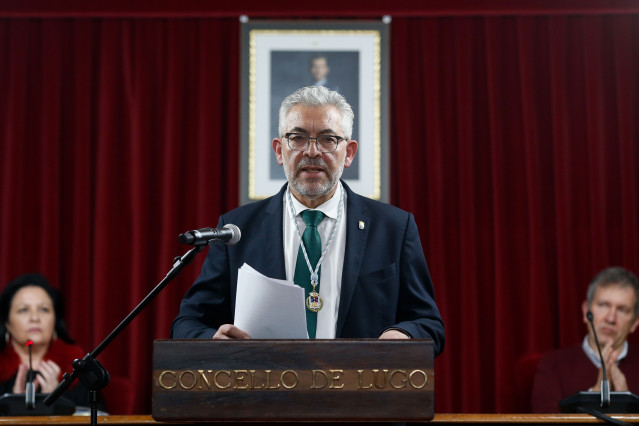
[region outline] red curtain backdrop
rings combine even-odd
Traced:
[[[391,202],[415,214],[446,326],[447,342],[443,355],[436,360],[436,412],[515,412],[521,407],[514,389],[516,359],[522,355],[576,343],[586,334],[579,310],[589,279],[607,265],[622,265],[639,273],[639,142],[638,138],[639,12],[623,10],[598,10],[587,2],[582,14],[554,2],[552,11],[487,12],[403,11],[391,23]],[[239,205],[240,24],[236,16],[146,16],[79,16],[66,12],[42,17],[5,10],[0,26],[0,288],[18,274],[35,270],[46,274],[67,296],[67,320],[72,334],[89,352],[117,325],[167,273],[174,257],[187,251],[176,240],[181,231],[216,224],[219,214]],[[152,340],[166,337],[182,296],[199,271],[203,255],[160,295],[99,358],[112,375],[132,378],[136,389],[133,413],[149,413]]]
[[[393,203],[416,213],[445,320],[447,339],[445,353],[436,361],[437,409],[460,411],[509,411],[516,408],[514,360],[526,353],[542,351],[579,342],[585,333],[579,308],[589,281],[598,270],[617,263],[638,272],[638,179],[637,96],[639,16],[472,17],[393,20],[392,98]]]

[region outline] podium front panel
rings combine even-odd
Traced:
[[[336,339],[332,340],[244,340],[240,341],[178,340],[159,340],[154,342],[152,415],[154,419],[164,421],[191,420],[284,421],[426,421],[434,417],[434,353],[432,340],[392,340],[362,339],[352,340]]]

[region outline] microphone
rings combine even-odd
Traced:
[[[34,372],[32,368],[32,349],[33,341],[29,340],[25,343],[28,348],[29,356],[29,369],[27,374],[27,378],[25,394],[25,408],[30,409],[35,409],[35,389],[33,381],[34,379]]]
[[[589,322],[591,326],[599,354],[600,358],[603,375],[603,379],[600,386],[601,388],[601,407],[606,408],[610,406],[610,391],[609,382],[607,376],[606,367],[603,358],[600,345],[597,336],[593,321],[593,315],[591,311],[588,311],[586,315]]]
[[[234,245],[241,239],[241,231],[236,225],[228,224],[221,228],[204,228],[197,230],[189,231],[179,235],[179,242],[185,244],[200,246],[222,243],[229,245]]]

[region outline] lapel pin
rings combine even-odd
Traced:
[[[359,221],[359,229],[362,230],[365,228],[365,223],[363,221]]]

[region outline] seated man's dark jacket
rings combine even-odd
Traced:
[[[444,326],[434,299],[433,286],[421,245],[416,224],[412,215],[395,207],[357,195],[343,183],[347,196],[346,218],[347,222],[345,255],[336,333],[337,338],[378,338],[388,327],[397,327],[407,332],[414,338],[431,338],[434,342],[435,355],[439,354],[444,348]],[[222,216],[217,226],[233,223],[241,229],[242,239],[235,246],[217,245],[211,246],[200,275],[186,294],[181,304],[180,311],[172,326],[171,334],[172,338],[197,338],[210,339],[220,325],[233,322],[238,270],[245,262],[261,273],[271,278],[286,279],[283,242],[283,197],[286,184],[276,196],[240,207]],[[360,230],[360,221],[365,225]]]
[[[581,344],[549,352],[540,359],[535,375],[531,397],[531,407],[533,412],[540,413],[554,413],[559,412],[559,401],[580,391],[587,391],[596,384],[598,373],[598,369],[587,356],[584,352]],[[629,345],[627,356],[619,362],[619,367],[624,374],[630,391],[639,395],[639,346]]]

